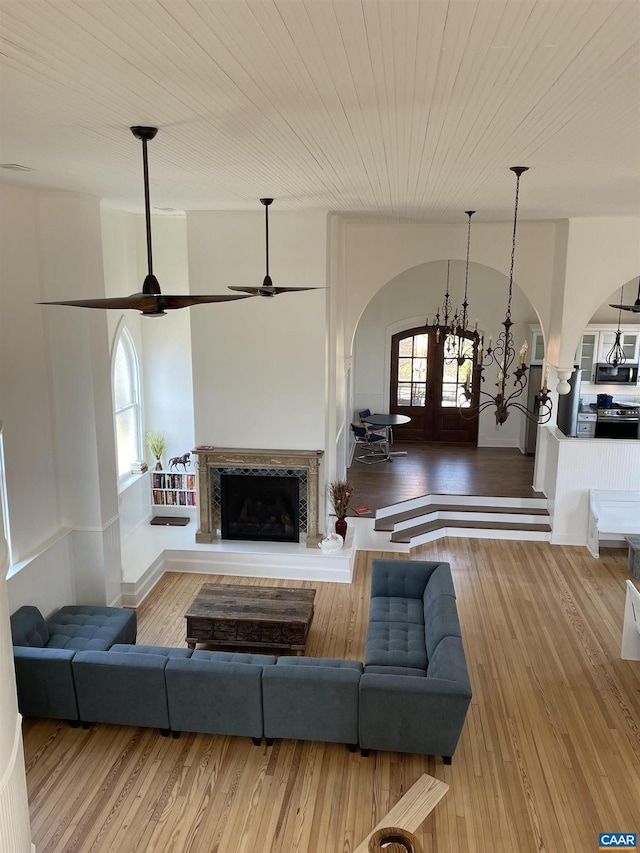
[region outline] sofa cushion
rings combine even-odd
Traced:
[[[427,584],[432,574],[438,567],[443,565],[448,567],[448,564],[429,561],[421,561],[374,559],[372,562],[371,597],[385,596],[422,599]]]
[[[427,655],[429,659],[444,636],[462,637],[455,599],[449,595],[442,595],[429,601],[425,607],[425,625],[424,630]]]
[[[170,658],[154,654],[121,653],[109,651],[80,651],[73,657],[72,664],[80,719],[86,722],[98,722],[122,725],[156,727],[162,729],[169,729],[169,720],[164,671]]]
[[[268,667],[263,670],[263,680],[264,732],[267,738],[281,738],[340,743],[358,744],[358,694],[362,665],[359,661],[304,657],[281,657],[275,667]]]
[[[46,646],[49,640],[49,631],[41,613],[37,607],[26,605],[21,607],[10,617],[12,640],[13,646],[34,647],[42,648]]]
[[[244,653],[226,652],[220,652],[204,650],[197,650],[192,653],[191,659],[195,660],[210,661],[224,663],[252,664],[260,666],[274,665],[277,660],[275,656],[271,655]]]
[[[427,654],[425,648],[425,626],[410,623],[370,622],[368,632],[365,651],[365,665],[386,665],[427,669]]]
[[[177,732],[186,731],[261,738],[263,734],[262,683],[263,666],[255,662],[241,662],[229,659],[236,657],[250,657],[275,662],[275,658],[263,655],[237,655],[228,652],[226,660],[218,658],[217,653],[195,652],[190,659],[173,658],[167,662],[165,673],[170,724],[170,728]],[[276,668],[266,663],[265,669]]]
[[[115,644],[108,650],[111,652],[125,654],[145,654],[158,655],[170,658],[189,658],[193,654],[191,649],[180,647],[169,647],[150,645]]]
[[[70,647],[90,649],[97,649],[97,645],[92,646],[69,644],[64,638],[78,639],[83,638],[107,642],[106,649],[116,643],[135,643],[137,627],[136,611],[127,609],[112,607],[85,605],[73,605],[63,607],[47,620],[47,623],[51,637],[49,644],[58,647]],[[54,643],[53,636],[59,637]]]
[[[364,667],[364,673],[367,674],[392,675],[403,675],[421,677],[426,677],[427,671],[423,669],[408,667],[371,665]]]
[[[424,625],[424,608],[422,599],[397,597],[378,596],[370,600],[369,622],[408,622],[420,625]]]
[[[427,673],[429,678],[444,679],[459,682],[470,688],[469,676],[461,637],[445,636],[438,644],[430,658]]]
[[[362,663],[359,661],[346,659],[320,658],[305,656],[280,656],[277,661],[277,665],[282,666],[305,666],[354,670],[358,672],[362,672]]]
[[[429,578],[423,597],[426,605],[427,599],[431,599],[444,594],[456,597],[450,567],[448,563],[442,563],[433,571]]]

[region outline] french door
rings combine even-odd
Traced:
[[[477,444],[478,420],[462,413],[470,404],[465,394],[465,389],[470,392],[474,401],[478,393],[474,344],[471,336],[438,335],[433,326],[424,326],[403,331],[393,336],[391,350],[390,399],[390,412],[408,415],[411,419],[410,423],[393,429],[395,437],[407,440]]]

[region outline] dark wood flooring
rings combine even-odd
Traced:
[[[472,446],[435,444],[412,442],[395,442],[392,450],[407,451],[407,456],[394,457],[392,462],[367,465],[354,460],[347,472],[347,477],[355,489],[348,515],[354,516],[353,507],[365,506],[374,511],[381,507],[427,494],[455,494],[506,497],[545,497],[533,490],[534,457],[524,455],[516,448],[483,448]]]

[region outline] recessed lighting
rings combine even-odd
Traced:
[[[1,169],[24,172],[33,171],[35,170],[31,167],[28,167],[23,165],[12,163],[8,163],[6,164],[0,164]]]

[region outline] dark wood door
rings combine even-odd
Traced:
[[[390,412],[407,415],[412,419],[409,424],[394,428],[394,436],[399,439],[477,444],[478,419],[466,417],[460,411],[470,406],[464,392],[467,387],[473,396],[478,394],[474,346],[471,337],[463,337],[438,335],[433,326],[423,326],[403,331],[393,336],[391,350]]]

